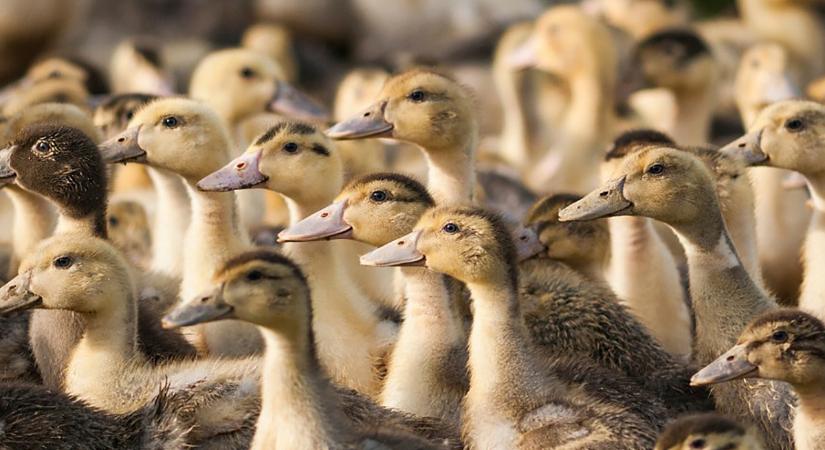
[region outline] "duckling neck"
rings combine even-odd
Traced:
[[[324,413],[321,404],[329,395],[328,389],[320,374],[320,368],[314,352],[308,323],[288,330],[275,331],[261,327],[261,333],[266,344],[261,395],[262,403],[258,424],[251,448],[257,450],[280,448],[329,448],[334,445],[336,432],[329,419]]]
[[[818,213],[825,213],[825,173],[806,176],[807,183],[811,196],[811,202]]]
[[[703,86],[692,89],[681,90],[674,92],[677,104],[677,113],[673,133],[673,138],[682,145],[700,145],[709,142],[712,117],[715,106],[716,91],[714,82],[709,82],[710,86]]]
[[[593,75],[575,76],[569,80],[570,92],[570,104],[564,118],[563,126],[565,137],[578,141],[598,143],[602,141],[609,130],[609,126],[612,119],[612,112],[613,98],[605,87],[604,81]]]
[[[158,168],[150,167],[147,172],[153,183],[156,193],[157,204],[152,231],[152,269],[176,277],[181,277],[183,269],[183,253],[180,248],[180,243],[184,241],[186,230],[189,224],[191,210],[190,205],[190,199],[181,177],[171,172]]]
[[[476,181],[475,162],[475,151],[477,144],[477,132],[473,131],[471,137],[456,147],[434,150],[426,149],[424,153],[428,163],[428,187],[437,203],[441,205],[464,204],[473,201]]]
[[[23,257],[30,253],[37,244],[51,234],[55,224],[55,218],[50,203],[46,198],[28,191],[16,185],[12,184],[5,188],[14,208],[13,229],[13,244],[14,267],[9,268],[16,274],[17,269],[16,264],[20,262]]]
[[[85,216],[75,216],[71,215],[64,210],[61,210],[55,230],[55,234],[80,233],[104,239],[108,238],[106,223],[106,212],[105,207],[101,210],[97,210]]]
[[[819,385],[805,386],[794,386],[794,390],[798,397],[798,404],[797,408],[798,414],[804,416],[807,421],[816,423],[821,430],[825,425],[825,386],[821,382]]]
[[[525,76],[507,68],[493,72],[504,111],[500,143],[502,156],[511,164],[518,168],[523,168],[528,164],[530,157],[530,143],[528,127],[526,106],[520,95]]]

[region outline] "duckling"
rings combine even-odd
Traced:
[[[463,416],[465,441],[473,448],[531,448],[595,446],[622,448],[650,448],[664,412],[659,404],[646,395],[636,395],[637,387],[620,376],[581,362],[574,363],[531,343],[522,314],[517,291],[518,273],[515,248],[504,223],[494,215],[466,207],[438,207],[424,214],[413,232],[362,257],[362,263],[373,265],[422,265],[465,282],[473,298],[474,316],[469,341],[470,388],[465,398]]]
[[[174,94],[174,81],[169,73],[163,69],[158,50],[149,44],[127,40],[122,42],[115,48],[111,58],[109,70],[112,83],[112,92],[117,94],[126,93],[137,93],[164,96]]]
[[[640,215],[667,223],[675,231],[686,251],[691,295],[696,327],[693,358],[698,364],[707,364],[734,344],[738,335],[752,318],[763,312],[776,308],[776,303],[755,284],[744,268],[732,244],[721,214],[713,178],[703,162],[691,154],[663,144],[656,144],[627,156],[604,185],[559,213],[560,220],[585,220],[618,215]],[[718,410],[746,423],[755,425],[770,448],[793,448],[788,431],[792,414],[788,402],[792,395],[786,387],[773,382],[739,383],[712,388]]]
[[[774,292],[782,303],[788,305],[795,304],[802,280],[803,268],[799,257],[804,243],[805,230],[810,221],[810,212],[806,206],[807,194],[803,189],[788,190],[784,188],[785,179],[794,172],[773,168],[752,167],[749,172],[755,197],[756,234],[759,259],[766,285]],[[743,56],[737,73],[735,86],[736,98],[743,124],[748,127],[764,107],[774,102],[797,97],[801,94],[792,79],[791,64],[786,50],[778,44],[766,43],[753,46]]]
[[[111,414],[90,406],[72,396],[36,385],[0,383],[0,420],[4,425],[3,433],[0,437],[0,446],[5,448],[26,449],[39,449],[48,448],[66,450],[94,449],[171,450],[185,447],[188,428],[171,412],[184,408],[185,395],[170,395],[163,388],[157,397],[142,409],[129,414]]]
[[[700,414],[684,416],[670,423],[660,435],[658,439],[654,450],[764,450],[763,446],[751,432],[736,421],[721,415],[713,413]]]
[[[9,85],[0,92],[0,102],[6,107],[5,103],[15,96],[19,97],[29,92],[34,92],[41,96],[44,95],[43,91],[35,89],[38,85],[44,84],[55,86],[64,86],[68,85],[74,88],[80,88],[88,95],[102,95],[109,91],[104,75],[98,69],[82,59],[61,57],[47,57],[33,64],[27,71],[24,77]],[[52,83],[58,80],[64,82],[59,84]],[[61,93],[68,98],[68,93]],[[20,110],[18,106],[15,110]]]
[[[750,127],[748,134],[725,147],[722,152],[738,155],[751,165],[762,165],[800,172],[807,180],[811,193],[814,210],[803,249],[803,263],[805,270],[799,301],[800,308],[820,317],[825,317],[822,295],[825,288],[816,275],[825,262],[821,257],[819,251],[822,247],[822,231],[825,224],[822,213],[825,209],[822,177],[818,174],[823,162],[816,151],[819,146],[825,108],[821,104],[808,101],[788,100],[772,104],[761,111]]]
[[[81,83],[75,80],[69,79],[55,78],[57,79],[48,79],[14,93],[2,106],[2,114],[5,116],[11,116],[22,112],[33,105],[50,102],[59,103],[67,103],[72,104],[81,108],[87,108],[89,97],[89,93]]]
[[[404,299],[403,321],[391,353],[387,359],[386,375],[379,397],[381,405],[422,416],[439,417],[458,426],[461,401],[468,388],[466,368],[466,335],[461,301],[453,298],[456,289],[448,278],[419,267],[399,267],[403,285],[401,295]],[[394,173],[376,173],[356,178],[345,187],[332,204],[288,228],[279,235],[281,241],[306,241],[328,239],[351,239],[378,247],[410,232],[421,215],[435,203],[425,187],[414,179]]]
[[[70,232],[105,237],[107,232],[106,219],[107,193],[106,172],[96,145],[81,130],[57,124],[35,124],[21,130],[10,148],[3,151],[6,155],[0,170],[24,189],[46,197],[59,208],[60,214],[55,232],[58,236]],[[33,352],[45,384],[55,389],[62,384],[62,374],[72,350],[82,334],[83,324],[75,314],[65,311],[34,311],[30,331]],[[168,281],[153,274],[136,273],[140,276],[141,287],[139,307],[141,343],[154,362],[194,352],[181,336],[161,329],[158,317],[153,311],[162,310],[175,295],[176,289],[168,287]]]
[[[825,415],[822,410],[825,397],[825,379],[822,375],[822,369],[825,364],[823,357],[825,346],[825,325],[813,316],[795,309],[783,309],[764,314],[756,319],[745,329],[734,347],[696,374],[692,380],[693,384],[699,385],[719,383],[742,378],[757,378],[783,381],[791,385],[798,399],[793,426],[795,448],[801,450],[825,450]]]
[[[65,374],[65,391],[92,406],[114,414],[126,414],[141,410],[156,399],[166,384],[171,395],[180,392],[192,396],[186,401],[188,408],[176,414],[185,427],[193,427],[186,443],[196,444],[214,439],[225,443],[248,440],[248,420],[253,417],[259,401],[257,385],[260,375],[257,358],[214,360],[192,360],[152,365],[138,348],[137,337],[138,320],[135,287],[128,264],[112,246],[102,239],[82,234],[64,234],[47,239],[23,263],[20,274],[0,289],[0,313],[31,309],[71,311],[80,315],[85,324],[82,338],[72,352]]]
[[[298,66],[293,49],[293,38],[288,28],[274,23],[258,23],[251,26],[245,30],[241,39],[241,45],[246,48],[253,49],[265,54],[277,63],[283,71],[284,80],[291,83],[297,81],[298,77]]]
[[[317,355],[312,323],[314,310],[310,296],[310,286],[300,268],[290,260],[272,251],[259,250],[243,254],[227,262],[215,278],[215,288],[199,296],[199,301],[183,304],[164,319],[171,325],[186,325],[230,318],[242,320],[258,326],[267,343],[262,370],[262,405],[251,449],[289,448],[369,448],[386,445],[396,448],[446,448],[442,445],[430,444],[422,438],[374,422],[367,430],[354,423],[347,415],[329,380],[324,375]]]
[[[618,28],[632,36],[634,40],[639,41],[663,29],[683,25],[688,21],[686,7],[680,2],[657,0],[589,0],[584,7],[589,11],[598,14],[611,25]]]
[[[351,264],[346,263],[365,251],[362,244],[343,241],[325,242],[285,243],[284,252],[301,263],[311,278],[316,312],[315,316],[319,358],[334,381],[369,395],[377,392],[378,382],[372,363],[382,355],[393,340],[397,326],[393,323],[382,319],[381,302],[372,299],[359,281],[375,277],[392,280],[392,270],[386,269],[380,273],[369,272],[369,268],[357,266],[364,276],[359,276]],[[198,182],[198,188],[204,191],[223,191],[256,187],[262,187],[282,194],[288,203],[293,224],[319,210],[331,202],[342,187],[343,170],[341,158],[328,138],[317,128],[303,122],[285,121],[277,124],[257,139],[242,155]]]
[[[537,21],[532,35],[513,57],[517,64],[554,74],[562,79],[568,87],[568,105],[553,146],[535,166],[527,178],[528,186],[537,191],[546,192],[559,191],[579,193],[587,191],[597,184],[597,174],[589,168],[610,137],[614,124],[613,110],[617,59],[609,32],[604,25],[573,4],[551,7]]]
[[[144,269],[149,266],[151,239],[146,211],[140,203],[129,200],[112,201],[107,212],[107,229],[109,238],[114,246],[123,253],[127,260],[136,266]]]
[[[716,104],[719,72],[717,64],[709,46],[697,32],[682,28],[663,30],[649,36],[637,44],[633,52],[633,62],[631,67],[638,71],[638,75],[648,84],[670,90],[676,98],[677,113],[674,123],[674,129],[661,129],[673,137],[676,142],[683,145],[701,145],[710,142],[711,125]]]
[[[217,113],[201,102],[180,98],[160,98],[146,105],[134,115],[127,130],[101,145],[100,152],[106,162],[138,162],[173,173],[182,177],[191,201],[191,221],[185,235],[180,293],[182,299],[192,298],[209,284],[213,274],[224,262],[250,248],[250,244],[238,221],[234,193],[200,191],[196,184],[202,178],[223,166],[230,158],[231,143],[226,129]],[[193,338],[200,351],[214,355],[246,355],[259,351],[263,343],[255,326],[237,322],[224,322],[197,327]]]
[[[414,69],[395,76],[386,82],[376,102],[364,111],[336,124],[324,133],[336,140],[387,137],[418,145],[423,150],[428,165],[428,188],[439,205],[472,202],[475,185],[475,153],[478,141],[478,123],[470,92],[448,76],[431,70]]]

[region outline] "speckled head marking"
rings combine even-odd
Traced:
[[[606,161],[622,158],[628,154],[634,151],[650,145],[658,145],[675,147],[676,143],[670,137],[663,133],[652,129],[638,129],[625,132],[618,136],[608,150],[605,156]]]
[[[724,416],[714,413],[701,414],[684,416],[670,423],[660,435],[657,441],[656,450],[685,449],[719,449],[724,448],[732,450],[756,450],[749,447],[744,447],[737,445],[745,436],[746,432],[745,428],[735,421]],[[733,446],[722,447],[718,446],[710,447],[705,445],[712,436],[729,439]]]
[[[95,144],[90,138],[78,129],[55,124],[36,124],[21,130],[13,141],[15,146],[10,157],[10,166],[17,174],[17,182],[23,187],[46,197],[58,204],[64,214],[74,218],[82,218],[94,214],[100,217],[96,232],[101,236],[106,236],[105,215],[107,196],[107,180],[105,167]]]

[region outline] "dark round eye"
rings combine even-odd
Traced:
[[[452,234],[456,233],[459,231],[459,227],[456,223],[449,222],[442,227],[442,230],[447,233]]]
[[[413,90],[408,96],[409,99],[415,102],[420,102],[424,101],[426,96],[424,91],[420,90]]]
[[[130,110],[125,112],[125,117],[127,120],[131,120],[132,119],[134,115],[134,111]]]
[[[705,439],[699,438],[690,442],[689,447],[695,449],[701,449],[705,447],[706,443]]]
[[[62,73],[58,70],[53,70],[48,76],[48,78],[52,78],[52,79],[56,78],[60,78],[62,75]]]
[[[662,164],[652,164],[647,170],[647,172],[651,174],[656,175],[663,173],[665,168]]]
[[[37,141],[34,146],[34,149],[39,152],[45,152],[49,151],[50,147],[49,143],[41,140],[42,141]]]
[[[288,142],[283,145],[283,150],[289,153],[295,153],[298,149],[298,144],[294,142]]]
[[[775,343],[785,343],[788,339],[789,336],[787,332],[783,330],[778,330],[774,332],[773,332],[771,336],[771,341]]]
[[[805,128],[805,124],[803,120],[798,118],[793,118],[786,121],[784,126],[788,131],[793,132],[799,132]]]
[[[118,218],[114,216],[110,216],[108,219],[108,225],[111,227],[117,227],[119,224],[119,220]]]
[[[372,192],[370,196],[371,200],[378,202],[382,202],[386,200],[388,196],[386,192],[384,191],[379,190],[377,191]]]
[[[72,258],[68,256],[61,256],[56,258],[55,258],[53,262],[54,267],[61,269],[65,269],[71,267],[72,263],[74,262]]]
[[[177,118],[173,116],[169,116],[164,118],[162,122],[165,127],[168,128],[175,128],[178,124],[179,123]]]
[[[251,281],[257,281],[264,277],[263,276],[263,275],[260,271],[256,270],[252,270],[246,274],[246,280]]]
[[[249,79],[254,78],[256,74],[254,70],[248,67],[245,67],[240,70],[240,76],[245,79]]]

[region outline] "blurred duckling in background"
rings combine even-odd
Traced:
[[[706,413],[704,414],[685,416],[671,422],[659,436],[654,450],[765,450],[756,436],[740,424],[730,418],[714,413]]]
[[[107,225],[110,241],[124,256],[130,263],[143,269],[149,269],[151,262],[151,238],[148,218],[145,210],[141,204],[135,201],[123,200],[110,202],[107,212]]]

